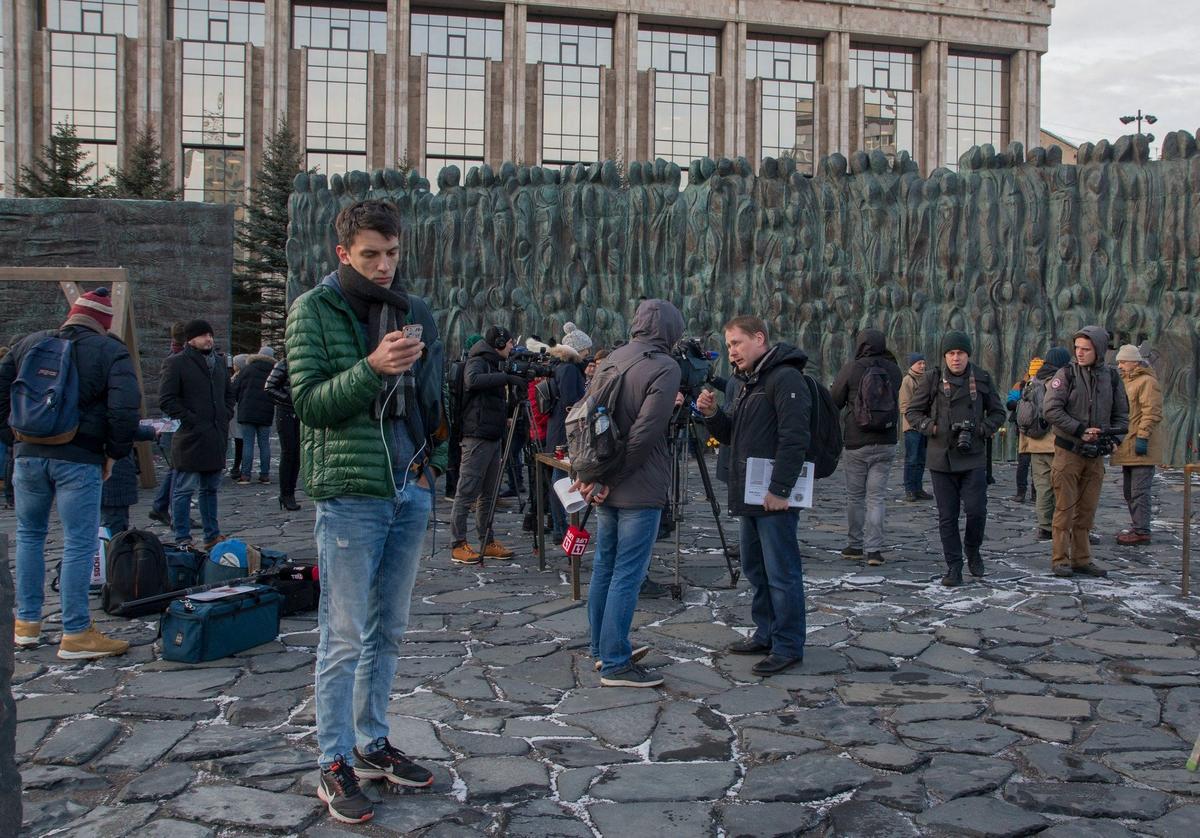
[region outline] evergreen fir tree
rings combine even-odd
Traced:
[[[114,170],[110,168],[110,175],[113,179],[111,198],[174,200],[180,196],[181,190],[173,188],[173,173],[171,164],[163,159],[161,148],[154,136],[151,126],[147,125],[137,136],[130,150],[128,166]]]
[[[237,223],[236,240],[240,253],[235,261],[238,266],[233,285],[233,325],[232,344],[234,352],[255,352],[262,344],[271,344],[282,358],[286,310],[288,201],[296,174],[304,171],[304,152],[286,124],[282,121],[265,145],[261,167],[255,174],[248,204],[244,208],[244,218]]]
[[[93,179],[96,163],[87,161],[74,127],[71,123],[63,122],[56,125],[55,132],[31,166],[21,166],[16,189],[19,197],[61,197],[72,198],[105,197],[107,189],[107,178]]]

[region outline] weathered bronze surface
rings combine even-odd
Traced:
[[[672,299],[684,312],[689,332],[718,348],[722,323],[735,313],[759,313],[777,338],[793,341],[810,353],[811,368],[828,380],[853,352],[855,332],[868,325],[883,329],[896,355],[921,350],[933,358],[943,332],[960,328],[973,336],[976,360],[1006,386],[1018,379],[1029,361],[1089,322],[1107,326],[1118,343],[1140,343],[1150,350],[1166,395],[1167,450],[1172,463],[1194,457],[1198,421],[1200,161],[1194,136],[1177,131],[1165,138],[1162,160],[1150,161],[1144,136],[1080,147],[1078,165],[1063,165],[1060,149],[975,147],[962,157],[958,173],[941,168],[924,179],[906,153],[891,162],[880,152],[827,156],[812,179],[796,173],[791,160],[765,159],[757,176],[745,159],[694,160],[682,192],[680,168],[662,160],[631,163],[624,174],[614,162],[556,170],[511,165],[472,168],[463,183],[457,166],[441,170],[437,195],[414,171],[298,176],[290,204],[289,300],[311,287],[335,266],[333,220],[339,208],[361,197],[387,197],[396,202],[402,221],[403,274],[411,290],[430,299],[453,353],[467,335],[495,321],[519,334],[560,335],[563,322],[574,321],[601,345],[621,338],[641,296]]]

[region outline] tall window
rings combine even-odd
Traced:
[[[73,124],[89,161],[94,163],[93,176],[99,179],[118,164],[116,140],[117,115],[116,92],[117,35],[137,36],[138,0],[46,0],[46,21],[50,34],[51,121],[55,124],[66,122]]]
[[[482,165],[485,153],[485,59],[502,60],[502,20],[495,18],[414,13],[411,17],[411,54],[427,56],[425,149],[426,173],[434,189],[441,168],[454,164],[465,174],[471,166]]]
[[[989,143],[998,148],[1004,145],[1009,132],[1008,85],[1007,61],[1002,57],[962,54],[950,54],[948,66],[947,126],[946,148],[943,165],[956,170],[960,156],[973,146]]]
[[[594,161],[599,158],[600,88],[601,67],[611,66],[611,48],[612,32],[610,27],[534,21],[528,24],[526,62],[532,64],[543,63],[542,130],[542,164],[563,165]]]
[[[683,170],[685,183],[687,169],[693,159],[707,156],[709,152],[709,109],[710,101],[709,74],[719,72],[716,35],[704,33],[643,29],[639,33],[639,70],[655,69],[653,155],[676,163]]]
[[[791,156],[801,172],[814,173],[815,122],[814,117],[815,84],[818,80],[819,46],[811,43],[776,40],[747,39],[747,79],[762,79],[762,102],[760,114],[762,156],[767,157]]]
[[[907,51],[866,48],[852,48],[850,62],[850,86],[863,88],[864,105],[862,146],[865,151],[883,150],[891,160],[901,150],[912,152],[914,145],[914,100],[917,81],[915,54]]]
[[[250,43],[256,46],[264,46],[264,3],[259,0],[171,0],[172,38],[184,40],[207,41],[222,43]]]
[[[385,10],[306,6],[294,6],[294,48],[307,48],[307,111],[306,115],[307,165],[327,174],[365,169],[367,144],[367,105],[368,51],[381,53],[386,51],[387,20]]]

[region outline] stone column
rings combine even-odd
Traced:
[[[757,118],[758,108],[754,107],[754,117],[751,116],[751,107],[746,76],[746,57],[747,25],[739,22],[736,26],[735,45],[735,64],[726,75],[733,92],[732,109],[734,125],[732,152],[734,156],[746,156],[757,171],[758,157],[749,142],[749,120]]]
[[[11,825],[14,835],[22,821],[21,778],[16,769],[15,758],[16,712],[11,689],[14,666],[14,644],[10,642],[0,642],[0,823]],[[12,638],[14,629],[14,587],[9,568],[8,533],[0,530],[0,638]]]
[[[925,44],[920,54],[920,85],[914,116],[914,136],[922,138],[918,148],[913,150],[914,159],[918,162],[922,174],[926,176],[941,164],[946,151],[947,109],[947,88],[948,43],[935,41]]]
[[[505,62],[507,67],[506,78],[511,80],[511,86],[506,89],[505,97],[512,103],[511,132],[506,135],[508,147],[506,154],[512,160],[522,160],[528,165],[540,165],[542,158],[525,159],[525,134],[527,118],[527,97],[526,93],[527,75],[526,52],[527,30],[527,5],[510,4],[505,7],[513,9],[511,37],[505,37]],[[506,11],[506,26],[509,18]],[[506,124],[506,133],[511,129]]]
[[[850,41],[848,32],[830,32],[823,41],[823,89],[825,96],[824,154],[839,152],[846,155],[850,154],[850,127],[849,64]]]
[[[616,148],[612,150],[613,154],[627,165],[636,158],[638,96],[637,91],[637,52],[638,18],[636,14],[618,13],[615,20],[613,43],[613,61],[617,84],[616,107]]]
[[[1004,140],[1021,142],[1027,150],[1040,144],[1040,53],[1030,50],[1020,50],[1009,57],[1009,89],[1007,93],[1009,103],[1010,123],[1009,137]]]
[[[289,0],[265,0],[265,48],[263,98],[264,137],[270,137],[282,119],[288,116],[288,65],[291,33],[290,20],[291,13]]]
[[[716,116],[721,120],[718,124],[711,156],[733,158],[746,152],[744,143],[739,143],[739,136],[744,136],[745,102],[744,68],[745,64],[744,51],[745,25],[730,20],[723,28],[720,44],[720,74],[724,88],[724,106]],[[715,96],[709,99],[715,103]]]
[[[164,44],[167,38],[167,5],[155,0],[139,0],[139,27],[137,45],[137,83],[136,124],[139,132],[148,125],[152,126],[155,139],[161,144],[164,140],[163,129],[163,112]]]
[[[34,111],[33,61],[37,32],[38,0],[15,0],[0,4],[0,12],[3,16],[5,61],[4,79],[5,121],[5,169],[4,176],[5,192],[9,195],[15,194],[14,186],[21,166],[31,166],[36,152],[35,126],[39,121]],[[48,76],[48,55],[43,55],[43,62]],[[42,109],[49,114],[48,105]]]
[[[405,157],[411,158],[407,140],[410,111],[408,96],[411,7],[410,0],[388,0],[387,15],[388,38],[387,47],[387,68],[384,86],[385,108],[385,125],[384,164],[389,167],[394,166]]]

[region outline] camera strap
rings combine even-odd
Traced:
[[[968,386],[971,402],[974,403],[977,399],[977,385],[973,367],[969,367]],[[949,403],[952,391],[951,385],[943,371],[941,379],[943,390],[943,394]]]

